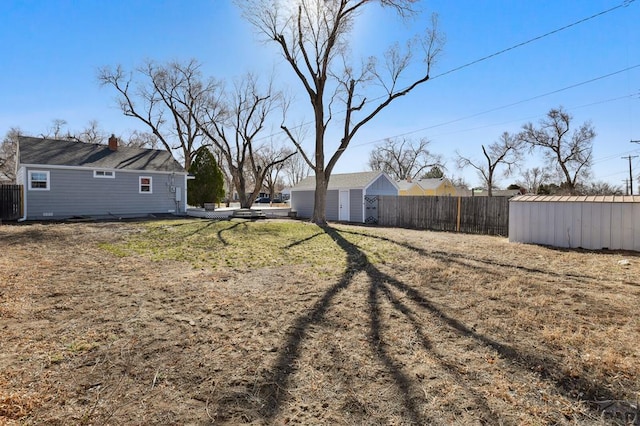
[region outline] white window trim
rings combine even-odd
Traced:
[[[51,184],[50,179],[50,173],[49,171],[37,170],[30,170],[29,169],[27,179],[28,177],[28,189],[34,191],[49,191],[50,189]],[[46,188],[36,188],[32,187],[32,175],[36,173],[44,173],[46,176]]]
[[[113,171],[101,170],[94,170],[93,173],[93,177],[96,178],[115,178],[115,174]]]
[[[142,194],[152,194],[153,192],[153,178],[150,176],[139,176],[139,193]],[[142,179],[149,179],[149,191],[142,191]]]

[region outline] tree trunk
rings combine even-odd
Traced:
[[[234,175],[235,173],[234,180],[236,189],[238,192],[238,196],[240,203],[240,208],[251,208],[254,200],[247,196],[246,189],[246,183],[243,176],[241,175],[239,170],[234,170]]]
[[[314,198],[314,210],[311,222],[320,225],[326,224],[326,206],[327,188],[328,182],[325,176],[324,171],[320,172],[316,172],[316,188]]]
[[[488,194],[487,193],[488,197],[492,197],[493,195],[492,187],[493,185],[493,171],[490,165],[487,182],[488,186],[487,190]]]

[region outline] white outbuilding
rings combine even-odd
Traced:
[[[547,245],[557,247],[593,249],[628,250],[640,251],[640,196],[559,196],[524,195],[511,198],[509,208],[509,241]]]
[[[369,216],[367,212],[368,200],[372,197],[387,195],[397,196],[399,189],[396,183],[385,173],[377,171],[341,174],[332,174],[328,183],[326,203],[326,218],[330,220],[366,223]],[[297,213],[298,217],[309,218],[313,215],[315,200],[315,176],[313,175],[304,179],[291,188],[291,209]]]

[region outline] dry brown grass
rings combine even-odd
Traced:
[[[640,396],[640,322],[638,318],[640,257],[635,253],[570,251],[508,243],[504,238],[338,225],[322,229],[305,223],[281,221],[251,222],[168,221],[151,223],[39,224],[0,227],[0,424],[568,424],[603,424],[595,400],[636,401]]]

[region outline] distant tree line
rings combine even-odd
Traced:
[[[569,194],[574,195],[625,194],[620,187],[603,182],[591,181],[592,147],[596,133],[592,124],[587,122],[573,128],[571,115],[559,106],[550,110],[537,124],[526,123],[520,132],[512,134],[505,131],[494,143],[480,145],[481,157],[476,157],[456,151],[456,164],[459,170],[470,168],[475,170],[489,196],[497,186],[498,177],[511,177],[520,169],[521,177],[515,184],[510,185],[507,189],[521,189],[528,193],[537,194]],[[429,142],[425,139],[415,141],[404,138],[398,139],[387,139],[372,150],[370,154],[369,163],[370,170],[378,170],[386,172],[398,181],[441,176],[432,172],[446,170],[446,166],[439,155],[432,153],[428,148]],[[532,154],[540,151],[546,166],[523,169],[525,154]],[[466,182],[456,180],[455,185],[469,187]]]

